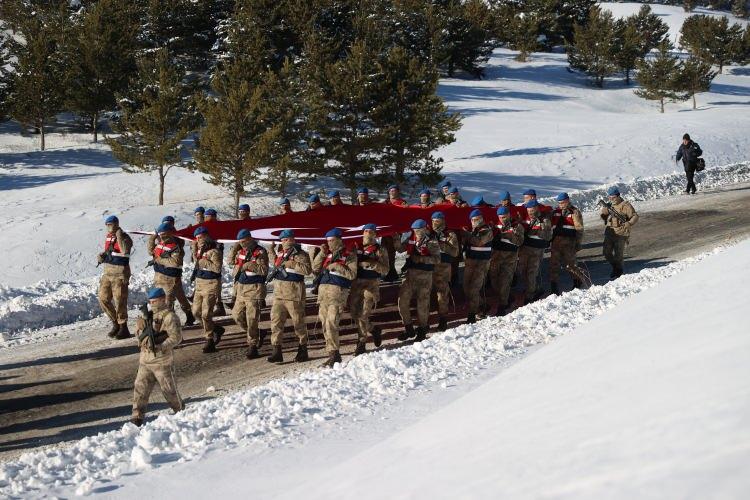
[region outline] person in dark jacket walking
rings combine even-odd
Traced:
[[[698,159],[703,153],[699,145],[690,138],[689,134],[685,133],[683,137],[683,140],[676,153],[676,162],[682,160],[687,179],[686,194],[696,194],[696,186],[694,182],[694,177],[698,163]]]

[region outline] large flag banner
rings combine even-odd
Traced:
[[[362,227],[366,224],[373,223],[378,227],[378,236],[386,236],[410,231],[411,224],[418,219],[422,219],[431,225],[431,215],[438,210],[444,213],[447,228],[458,230],[471,227],[469,215],[474,208],[442,204],[427,208],[415,207],[402,207],[381,203],[375,203],[362,206],[349,205],[327,206],[314,210],[241,220],[212,221],[203,223],[212,238],[222,242],[236,241],[237,233],[244,228],[249,229],[255,239],[264,242],[278,242],[278,234],[285,229],[294,229],[296,242],[308,245],[319,245],[325,242],[325,233],[332,228],[342,228],[344,240],[354,240],[362,237]],[[486,223],[493,224],[497,222],[496,208],[490,206],[480,207]],[[193,232],[198,226],[192,225],[177,231],[177,236],[189,240],[193,239]],[[512,207],[514,218],[525,214],[525,210],[520,207]]]

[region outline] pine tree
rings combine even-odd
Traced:
[[[712,80],[718,73],[712,69],[712,65],[694,57],[692,57],[683,62],[682,69],[679,78],[679,86],[680,90],[685,92],[688,97],[692,98],[693,110],[697,107],[695,95],[696,93],[709,91]]]
[[[378,65],[379,79],[377,93],[380,98],[373,117],[374,127],[382,132],[384,148],[380,163],[386,167],[386,177],[398,183],[410,182],[421,185],[432,185],[438,181],[442,159],[432,156],[435,149],[455,141],[454,132],[460,128],[460,120],[458,114],[450,113],[440,97],[436,94],[439,76],[436,70],[420,62],[418,58],[409,56],[408,52],[400,47],[392,47]]]
[[[137,69],[135,59],[138,29],[136,11],[130,4],[115,0],[100,0],[85,13],[81,23],[76,28],[66,48],[66,77],[65,81],[67,92],[66,107],[88,120],[92,129],[94,142],[97,142],[99,119],[102,111],[113,109],[116,104],[115,96],[126,91],[130,79]]]
[[[684,12],[693,12],[697,4],[697,0],[683,0],[682,6],[683,5]]]
[[[748,17],[748,13],[747,0],[733,0],[732,5],[732,14],[739,18],[744,18]]]
[[[13,79],[13,73],[10,56],[9,34],[0,32],[0,122],[5,121],[10,107],[11,84]]]
[[[641,88],[634,91],[636,95],[648,100],[656,100],[660,102],[660,112],[664,113],[665,100],[675,101],[688,99],[686,93],[680,89],[680,80],[682,69],[682,63],[671,52],[674,46],[665,38],[659,45],[657,53],[652,57],[639,61],[637,78]]]
[[[195,86],[186,80],[184,68],[172,60],[167,49],[160,49],[139,59],[137,78],[127,95],[119,98],[118,103],[121,115],[118,121],[112,121],[112,128],[119,135],[106,139],[115,157],[124,163],[123,170],[129,173],[157,171],[159,178],[158,205],[164,205],[165,178],[173,167],[183,165],[183,142],[196,127],[196,117],[194,99]]]
[[[308,98],[311,105],[310,128],[316,132],[314,147],[323,148],[328,163],[324,173],[338,181],[350,190],[353,200],[357,186],[364,182],[370,185],[385,184],[387,180],[376,175],[384,140],[382,131],[378,129],[374,121],[373,111],[380,103],[381,96],[377,94],[378,78],[377,58],[380,48],[371,47],[357,39],[351,47],[347,57],[324,65],[320,70],[313,73],[316,79],[310,88]],[[307,67],[317,59],[313,57]]]
[[[17,58],[12,83],[13,92],[11,98],[11,116],[23,125],[36,127],[40,134],[40,149],[45,151],[45,128],[62,108],[64,98],[63,89],[60,84],[63,78],[64,69],[60,49],[70,28],[67,18],[67,12],[63,6],[54,5],[48,9],[40,9],[24,19],[18,26],[24,42],[13,41],[10,45],[12,56]]]
[[[442,34],[437,51],[437,61],[440,67],[445,70],[448,76],[454,77],[456,70],[462,70],[476,77],[481,77],[483,72],[482,65],[487,62],[495,45],[493,38],[493,16],[486,3],[482,0],[432,0],[436,10],[436,14],[442,25]]]
[[[520,12],[508,19],[507,29],[509,36],[509,47],[519,52],[515,59],[520,62],[526,62],[529,54],[540,49],[540,26],[538,20],[532,15]]]
[[[685,20],[681,29],[680,43],[694,56],[719,67],[719,73],[722,73],[724,65],[743,61],[743,28],[738,24],[729,25],[727,18],[723,16],[718,17],[701,15],[694,15]]]
[[[653,13],[649,5],[643,4],[636,14],[627,18],[628,22],[633,24],[637,33],[639,33],[641,38],[641,57],[645,57],[650,52],[658,46],[667,35],[669,31],[669,27],[660,17]]]
[[[588,24],[584,26],[576,25],[573,45],[568,47],[568,58],[570,66],[583,71],[594,78],[596,86],[603,87],[604,78],[616,72],[617,68],[615,61],[615,24],[612,14],[607,11],[603,11],[598,7],[592,7]]]
[[[615,42],[615,59],[618,66],[625,74],[625,79],[626,85],[630,85],[630,73],[635,69],[638,59],[643,58],[642,49],[642,39],[636,28],[635,24],[626,20],[620,19],[615,22],[615,31],[616,35]]]

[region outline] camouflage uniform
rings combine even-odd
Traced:
[[[625,250],[628,244],[632,226],[638,222],[639,216],[631,204],[618,196],[612,203],[612,208],[626,217],[626,222],[620,223],[618,219],[609,215],[606,207],[603,207],[600,214],[605,223],[605,231],[603,247],[603,253],[605,258],[611,265],[613,269],[612,277],[617,277],[623,273],[623,263]]]
[[[497,224],[492,246],[493,250],[490,266],[490,282],[498,298],[498,314],[502,314],[506,309],[509,303],[509,296],[514,274],[517,268],[519,247],[524,243],[524,227],[508,217],[506,224]]]
[[[404,267],[406,274],[400,286],[398,298],[398,307],[401,318],[409,336],[411,336],[412,323],[411,308],[411,299],[415,294],[417,299],[417,306],[418,326],[426,331],[429,327],[430,294],[432,286],[432,277],[435,265],[440,260],[440,247],[438,241],[428,237],[426,230],[415,230],[409,235],[409,239],[405,242],[398,238],[394,240],[396,244],[396,251],[407,253],[407,260]]]
[[[321,275],[317,299],[319,306],[318,318],[321,324],[326,342],[326,350],[329,356],[338,352],[340,348],[339,337],[339,329],[340,317],[347,302],[351,285],[357,273],[357,253],[344,249],[342,240],[338,239],[331,243],[331,249],[327,245],[323,247],[313,263],[312,268],[315,275]]]
[[[195,284],[195,291],[192,309],[195,318],[199,320],[203,326],[206,339],[213,339],[213,334],[215,327],[213,320],[215,306],[218,299],[217,288],[217,282],[221,282],[221,255],[213,240],[209,240],[204,248],[198,247],[196,255],[196,265],[198,269]]]
[[[440,249],[440,260],[435,266],[433,273],[433,287],[436,293],[438,313],[441,323],[444,323],[448,312],[451,279],[453,262],[455,261],[459,253],[459,244],[457,234],[453,231],[439,227],[433,225],[435,236],[438,242]],[[445,328],[446,324],[441,327]]]
[[[132,415],[134,419],[143,419],[151,392],[156,382],[160,386],[163,396],[174,412],[182,410],[184,406],[177,389],[174,377],[174,370],[173,349],[182,342],[181,326],[179,319],[171,308],[165,306],[153,311],[153,328],[155,333],[166,332],[167,339],[152,350],[148,337],[140,342],[140,354],[138,371],[135,379]],[[143,330],[142,318],[139,322],[138,334]]]
[[[305,302],[306,294],[304,277],[312,272],[312,267],[309,256],[298,244],[288,248],[277,248],[274,244],[269,251],[269,259],[274,262],[275,267],[283,267],[287,273],[287,277],[277,277],[273,283],[273,301],[271,309],[271,327],[272,331],[271,342],[273,346],[281,347],[284,329],[287,318],[291,318],[300,345],[306,346],[308,342],[308,337],[305,320]],[[294,254],[287,258],[290,253]]]
[[[148,253],[152,256],[154,263],[154,285],[165,290],[168,307],[172,308],[176,299],[186,314],[192,314],[190,304],[184,292],[182,280],[184,257],[184,240],[170,236],[160,240],[156,235],[150,235],[147,244]]]
[[[239,251],[235,253],[235,269],[234,276],[238,276],[235,281],[236,291],[235,303],[232,312],[232,317],[246,333],[249,346],[260,347],[259,322],[262,307],[265,305],[266,287],[265,281],[269,270],[268,252],[253,240],[247,249],[241,247]]]
[[[104,252],[100,254],[100,261],[103,265],[103,273],[99,283],[98,298],[101,308],[114,324],[127,325],[127,316],[128,286],[131,273],[129,262],[130,253],[132,248],[132,238],[119,227],[112,233],[108,233],[105,239]]]
[[[524,242],[519,251],[518,271],[525,294],[525,298],[527,302],[532,300],[535,295],[537,287],[537,277],[544,252],[552,232],[551,223],[549,218],[532,217],[528,214],[522,223],[524,228]]]
[[[370,318],[377,305],[380,296],[379,291],[380,278],[388,272],[388,254],[385,248],[373,241],[367,241],[357,247],[357,275],[352,285],[349,297],[349,309],[351,317],[358,327],[358,343],[366,343],[368,336],[372,334],[372,326]]]
[[[553,228],[553,238],[551,244],[549,279],[554,292],[559,281],[561,265],[566,268],[573,268],[577,267],[576,258],[576,253],[580,248],[584,233],[582,213],[575,207],[570,205],[564,209],[557,208],[553,211],[551,221]],[[573,277],[574,281],[578,287],[577,278]]]
[[[465,245],[464,249],[465,257],[465,264],[463,280],[463,288],[467,303],[467,313],[470,318],[480,312],[480,307],[483,303],[482,294],[489,268],[492,251],[491,242],[493,238],[493,231],[487,224],[483,224],[470,231],[463,231]]]

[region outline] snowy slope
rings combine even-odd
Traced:
[[[568,71],[565,54],[535,54],[528,64],[515,62],[511,51],[497,50],[491,59],[484,80],[443,79],[439,91],[451,108],[465,115],[455,143],[443,149],[446,176],[461,187],[466,198],[482,193],[494,203],[498,191],[508,189],[517,197],[523,189],[532,186],[547,196],[560,190],[579,191],[614,182],[623,183],[677,171],[672,157],[682,134],[688,130],[703,147],[709,167],[748,160],[750,117],[750,74],[746,68],[729,68],[715,80],[712,92],[697,96],[700,109],[692,111],[689,104],[670,104],[666,114],[659,114],[654,104],[637,98],[618,78],[607,82],[605,89],[593,89],[584,77]],[[9,264],[0,269],[0,317],[12,313],[19,319],[0,331],[16,331],[26,326],[31,328],[90,318],[97,304],[88,293],[96,284],[95,256],[102,244],[105,215],[118,214],[124,227],[152,229],[165,214],[173,214],[180,226],[190,222],[192,209],[198,204],[217,207],[226,218],[231,212],[231,199],[225,192],[204,182],[199,174],[174,169],[167,178],[166,207],[156,206],[157,186],[156,175],[123,173],[105,145],[91,145],[90,136],[71,132],[70,123],[60,123],[48,137],[49,151],[37,152],[37,137],[21,137],[15,124],[0,124],[0,231],[3,235],[3,254]],[[24,316],[28,302],[37,301],[48,291],[59,294],[51,300],[55,304],[71,296],[88,297],[70,304],[65,313],[51,318],[40,312]],[[276,194],[256,190],[247,199],[256,214],[269,214],[275,209]],[[137,239],[133,263],[134,274],[139,276],[147,259],[142,239]],[[653,6],[669,23],[683,18],[682,7]],[[611,9],[636,9],[639,5],[615,4]],[[133,285],[140,287],[149,280],[145,275]],[[295,199],[297,209],[304,204]]]
[[[750,267],[735,265],[750,260],[750,240],[710,257],[612,309],[498,373],[475,390],[401,429],[383,421],[384,416],[367,417],[351,430],[345,424],[340,432],[312,440],[299,449],[218,453],[201,462],[122,479],[105,490],[121,499],[153,493],[176,499],[187,493],[194,496],[305,498],[744,498],[750,486],[750,387],[750,339],[746,331],[747,294],[743,292],[750,277]],[[409,412],[410,399],[387,415]],[[626,294],[632,283],[615,283],[616,292]],[[375,442],[369,435],[387,434]],[[439,400],[440,390],[428,397]]]
[[[717,271],[750,256],[750,241],[717,255],[708,254],[625,276],[615,282],[544,299],[501,318],[491,318],[473,325],[462,325],[419,344],[372,353],[354,359],[332,370],[315,370],[208,401],[193,404],[176,416],[162,415],[139,430],[129,424],[119,430],[81,440],[68,448],[29,452],[16,461],[0,465],[0,495],[62,494],[115,491],[123,484],[123,497],[162,496],[247,496],[254,488],[278,495],[287,491],[291,474],[295,481],[326,481],[321,469],[350,466],[344,460],[362,450],[359,443],[367,442],[371,428],[388,443],[396,430],[387,420],[409,405],[414,395],[441,397],[446,389],[465,393],[486,369],[502,375],[502,368],[529,353],[531,346],[540,346],[562,335],[571,334],[591,319],[605,315],[597,329],[620,322],[607,320],[618,306],[633,309],[626,299],[651,288],[684,270],[691,287],[690,277],[695,271],[704,284],[705,300],[694,314],[724,313],[721,304],[731,305],[724,331],[741,344],[717,343],[719,347],[731,346],[737,355],[743,354],[745,336],[734,337],[734,315],[743,312],[736,302],[729,303],[711,287],[720,279],[725,292],[737,298],[749,271],[747,267],[727,278]],[[648,328],[637,331],[635,342],[611,332],[604,348],[588,349],[569,346],[545,372],[516,377],[512,370],[509,385],[521,384],[522,391],[494,401],[498,406],[513,400],[513,409],[524,408],[528,419],[552,425],[556,420],[554,397],[561,388],[554,383],[556,378],[567,376],[567,360],[591,381],[593,372],[606,372],[594,358],[608,355],[611,380],[602,383],[614,387],[618,374],[636,360],[649,367],[662,352],[663,343],[649,345]],[[712,349],[703,349],[703,362],[692,363],[694,341],[714,346],[709,340],[693,339],[686,329],[680,342],[675,342],[672,333],[666,338],[675,358],[686,362],[679,368],[702,371],[705,365],[720,375],[736,366],[728,361],[718,370],[711,361]],[[638,302],[634,310],[673,307],[667,298],[677,292],[668,291]],[[323,460],[314,456],[317,435],[331,436],[337,452]],[[745,379],[734,374],[737,381],[728,380],[715,394],[716,401]],[[459,420],[447,425],[447,430],[471,437],[470,429]],[[388,465],[380,460],[357,474],[362,479]],[[538,455],[530,466],[533,475],[548,458]],[[294,456],[293,461],[273,459],[275,452]],[[441,442],[449,443],[446,431],[433,431]],[[689,288],[683,283],[671,289],[687,293]],[[230,455],[222,455],[221,449],[240,447]],[[567,419],[572,427],[589,423]],[[600,394],[595,395],[585,400],[594,405]],[[227,463],[226,456],[236,457],[239,463]],[[173,468],[169,466],[187,461],[195,463]],[[316,487],[305,492],[328,493]],[[129,473],[157,470],[132,477]],[[353,424],[363,435],[352,434]],[[355,480],[335,475],[331,479]],[[265,459],[279,467],[265,466]],[[514,413],[512,418],[521,419],[521,413]]]

